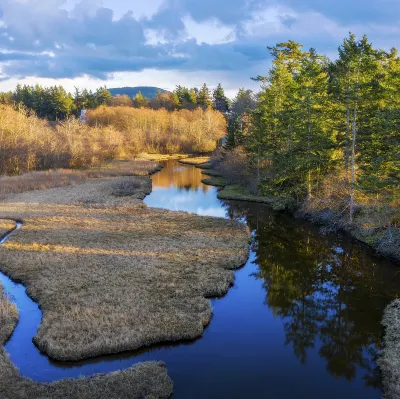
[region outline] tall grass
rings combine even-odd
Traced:
[[[122,133],[124,138],[124,150],[129,152],[172,153],[184,152],[188,153],[199,152],[212,152],[216,147],[217,141],[226,135],[226,120],[220,112],[210,109],[204,110],[199,108],[193,111],[183,110],[170,112],[164,109],[155,110],[143,108],[138,109],[130,107],[108,107],[102,106],[87,112],[89,125],[95,127],[112,127]]]
[[[15,110],[7,106],[0,106],[0,174],[14,175],[37,170],[45,170],[55,168],[74,168],[89,167],[104,161],[115,158],[122,144],[122,135],[111,127],[91,127],[81,124],[75,119],[68,119],[62,123],[51,124],[34,116],[29,116],[25,109]]]

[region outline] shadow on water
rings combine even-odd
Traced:
[[[52,362],[38,351],[32,342],[41,318],[40,309],[26,295],[24,287],[2,276],[1,281],[13,296],[20,310],[20,321],[6,348],[21,374],[37,381],[52,381],[63,378],[92,375],[126,368],[138,362],[149,360],[164,360],[167,364],[168,372],[174,382],[174,398],[229,398],[258,397],[285,398],[377,398],[381,397],[379,371],[376,364],[376,358],[382,348],[382,328],[380,323],[384,309],[394,298],[400,296],[400,269],[390,262],[376,257],[366,248],[345,236],[337,235],[322,236],[315,226],[286,215],[274,213],[264,205],[241,202],[221,202],[216,198],[217,189],[201,184],[202,175],[199,169],[169,161],[163,171],[153,176],[153,193],[144,199],[147,205],[208,215],[228,217],[247,222],[253,233],[250,257],[245,267],[236,272],[235,285],[224,298],[212,300],[214,317],[201,338],[193,342],[154,346],[140,351],[96,358],[77,363]]]

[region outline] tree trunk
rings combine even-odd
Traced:
[[[356,140],[357,128],[356,124],[357,116],[357,107],[355,104],[353,114],[352,139],[351,162],[351,183],[350,206],[350,221],[351,225],[353,223],[354,207],[354,203],[355,181],[355,160]]]
[[[312,186],[311,181],[311,129],[311,111],[310,96],[308,99],[308,112],[307,133],[307,158],[308,156],[307,162],[308,172],[307,193],[307,199],[311,199]]]
[[[349,103],[347,100],[346,111],[346,130],[345,149],[345,167],[347,182],[349,179],[349,148],[350,128],[350,108]]]

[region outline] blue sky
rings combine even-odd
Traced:
[[[17,83],[61,84],[72,90],[74,86],[92,88],[105,84],[109,87],[123,86],[150,85],[171,89],[177,84],[199,86],[206,81],[212,88],[220,81],[231,96],[240,87],[254,88],[254,84],[249,77],[266,73],[270,60],[266,47],[290,39],[301,42],[307,47],[315,47],[320,52],[334,59],[338,45],[350,30],[358,35],[367,34],[375,46],[387,49],[400,44],[400,0],[302,0],[128,0],[0,0],[0,90],[13,89]]]

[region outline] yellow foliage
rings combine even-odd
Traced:
[[[94,126],[112,127],[121,132],[124,138],[123,148],[135,153],[143,152],[158,153],[197,152],[212,152],[216,147],[217,141],[226,135],[226,120],[220,112],[210,109],[204,110],[200,108],[193,110],[182,110],[170,112],[164,109],[155,110],[144,108],[120,107],[110,107],[102,106],[87,112],[89,125]]]

